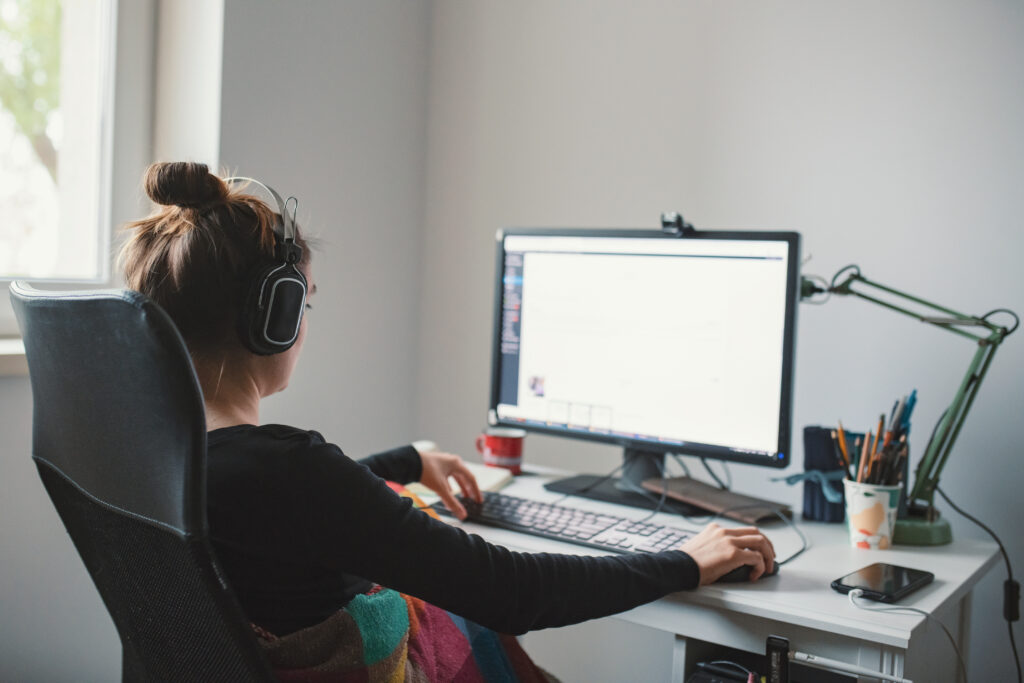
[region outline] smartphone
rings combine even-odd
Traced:
[[[894,603],[915,590],[924,586],[933,581],[935,575],[930,572],[882,563],[875,563],[837,579],[830,584],[832,588],[841,593],[849,593],[852,589],[859,588],[863,590],[863,597],[881,602]]]

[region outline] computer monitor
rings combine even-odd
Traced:
[[[795,317],[798,300],[799,234],[791,232],[701,231],[682,236],[654,230],[506,229],[497,234],[496,295],[489,422],[545,434],[622,445],[625,459],[620,489],[636,488],[642,479],[659,476],[665,452],[780,468],[789,465]]]

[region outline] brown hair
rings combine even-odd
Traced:
[[[223,347],[238,341],[236,326],[249,284],[255,273],[273,262],[275,243],[274,230],[282,218],[258,198],[244,192],[245,186],[229,186],[220,178],[210,173],[205,164],[192,162],[155,163],[146,170],[143,185],[148,196],[159,205],[151,215],[124,227],[132,233],[121,249],[120,260],[128,287],[149,296],[170,315],[193,353]],[[308,263],[309,251],[304,240],[296,233],[296,241],[303,249],[303,264]]]

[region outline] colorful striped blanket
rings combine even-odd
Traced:
[[[454,682],[467,683],[500,681],[530,683],[548,683],[555,679],[535,665],[513,636],[497,633],[418,599],[387,588],[377,587],[367,593],[357,596],[346,606],[319,624],[279,638],[254,625],[260,643],[278,679],[287,683],[367,683],[379,681],[398,682]],[[396,491],[415,500],[415,496],[395,485]]]

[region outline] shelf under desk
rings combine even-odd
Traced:
[[[974,539],[958,539],[948,546],[926,547],[897,546],[888,550],[866,550],[851,547],[845,525],[796,521],[811,545],[803,554],[782,567],[778,575],[751,583],[710,585],[697,590],[677,593],[611,618],[673,634],[672,680],[681,681],[711,642],[747,652],[762,653],[768,634],[789,638],[790,648],[907,677],[917,682],[950,680],[958,665],[944,633],[922,615],[868,612],[851,607],[846,596],[831,590],[830,581],[869,564],[880,561],[934,572],[936,581],[910,595],[899,604],[923,610],[940,619],[959,641],[961,650],[967,657],[971,592],[980,579],[998,562],[996,544]],[[514,550],[579,554],[602,554],[598,550],[468,522],[462,525],[466,530]],[[562,496],[544,489],[544,483],[568,473],[537,466],[518,477],[502,492],[548,502],[559,500]],[[790,527],[780,522],[761,526],[775,547],[777,558],[784,559],[796,552],[802,543]],[[641,519],[649,512],[581,498],[567,498],[563,505]],[[687,529],[701,529],[705,520],[689,520],[661,512],[650,521]],[[729,520],[718,520],[722,525],[733,525]]]

